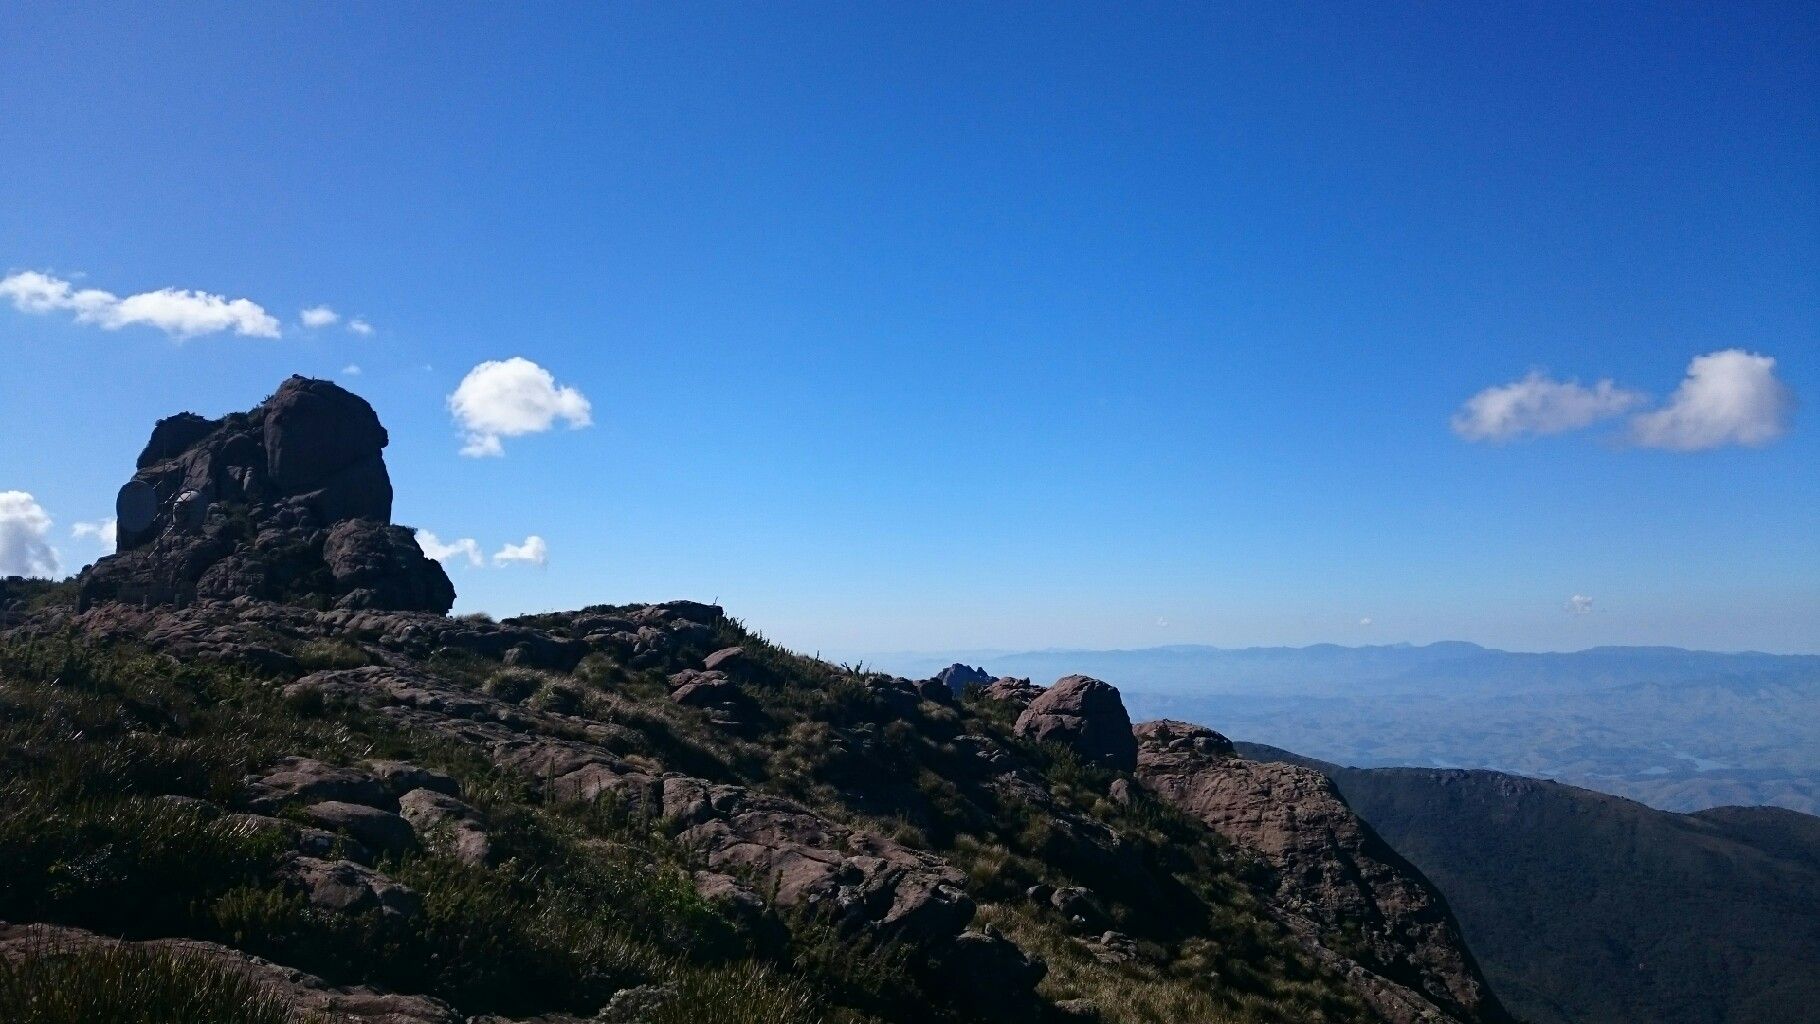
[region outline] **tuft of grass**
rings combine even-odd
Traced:
[[[372,664],[373,660],[366,651],[354,644],[343,640],[315,639],[299,644],[293,655],[302,671],[360,668]]]
[[[770,1024],[822,1024],[829,1020],[816,993],[807,986],[747,959],[716,968],[680,970],[669,986],[676,994],[645,1018],[652,1024],[750,1024],[755,1021]]]
[[[15,1024],[301,1024],[280,999],[252,980],[205,959],[163,950],[147,950],[114,944],[65,947],[49,940],[27,947],[23,956],[10,961],[0,960],[0,1019]]]

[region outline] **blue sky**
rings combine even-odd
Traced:
[[[1470,640],[1522,649],[1625,643],[1820,651],[1820,456],[1811,407],[1820,390],[1820,12],[1812,6],[1338,5],[580,5],[481,10],[431,5],[13,6],[0,43],[0,272],[15,283],[0,309],[0,492],[14,492],[12,529],[38,532],[69,572],[102,551],[76,524],[101,522],[157,416],[248,408],[291,372],[334,377],[371,399],[389,427],[398,519],[450,541],[472,537],[485,565],[451,558],[460,610],[518,611],[681,596],[716,600],[775,638],[809,651]],[[448,400],[480,363],[529,359],[584,399],[537,432],[498,435],[501,456],[472,458]],[[168,288],[250,301],[270,324],[181,295],[169,317],[127,298]],[[1736,351],[1692,389],[1676,398],[1696,357]],[[490,558],[536,535],[547,562]],[[31,304],[21,275],[71,287]],[[308,328],[300,311],[320,305],[341,319]],[[82,288],[120,300],[78,309]]]

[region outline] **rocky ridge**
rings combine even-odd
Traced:
[[[153,788],[171,812],[281,849],[262,883],[322,920],[385,929],[423,927],[435,892],[410,879],[426,859],[505,879],[515,868],[511,823],[529,812],[497,795],[508,791],[566,815],[585,807],[683,854],[687,886],[755,944],[811,921],[854,948],[899,950],[933,1002],[902,1019],[1072,1021],[1141,1019],[1133,993],[1173,985],[1196,993],[1205,1014],[1238,1012],[1274,991],[1304,1020],[1492,1024],[1503,1020],[1437,896],[1346,809],[1330,787],[1237,759],[1218,733],[1170,722],[1132,726],[1115,686],[1071,675],[1046,688],[961,667],[932,680],[910,680],[832,667],[770,646],[713,606],[689,601],[586,609],[501,621],[445,615],[454,594],[445,575],[391,519],[385,431],[367,403],[327,382],[292,378],[258,408],[212,421],[188,413],[160,421],[121,497],[121,551],[84,572],[68,605],[0,592],[11,608],[0,646],[144,652],[273,692],[306,723],[328,719],[463,763],[469,780],[415,759],[326,756],[300,745],[249,762],[237,785],[200,794]],[[347,1019],[492,1021],[425,992],[413,995],[283,969],[215,942],[183,948],[245,964],[301,1009]],[[667,990],[634,984],[589,1010],[661,1015]],[[0,957],[18,949],[18,930],[0,932]],[[66,927],[57,934],[73,942],[104,941]]]

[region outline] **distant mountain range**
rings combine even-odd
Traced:
[[[979,665],[994,675],[1029,677],[1041,683],[1072,672],[1100,677],[1121,687],[1135,718],[1181,718],[1344,765],[1489,769],[1556,780],[1633,798],[1662,809],[1688,811],[1723,805],[1771,804],[1811,813],[1820,812],[1820,656],[1692,651],[1665,647],[1604,647],[1565,653],[1512,653],[1464,642],[1425,645],[1227,649],[1190,645],[1124,650],[1062,650],[880,655],[867,659],[877,668],[920,679],[957,660]]]
[[[1577,1024],[1595,1021],[1658,1024],[1741,1024],[1820,1021],[1820,819],[1775,807],[1723,807],[1686,815],[1656,811],[1635,802],[1558,784],[1483,771],[1344,768],[1263,745],[1238,743],[1239,755],[1259,761],[1287,761],[1318,769],[1332,778],[1351,807],[1443,891],[1490,983],[1512,1012],[1533,1024]]]

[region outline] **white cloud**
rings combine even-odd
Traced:
[[[549,431],[557,419],[565,420],[573,430],[591,425],[591,405],[581,392],[572,387],[558,386],[550,372],[522,356],[499,361],[486,361],[473,368],[447,400],[449,409],[463,431],[465,442],[460,454],[471,457],[503,456],[502,438]]]
[[[1359,625],[1362,627],[1370,627],[1373,623],[1373,619],[1370,617],[1362,617],[1359,621]]]
[[[1642,393],[1617,387],[1611,380],[1601,380],[1589,389],[1575,381],[1556,381],[1535,370],[1521,380],[1485,389],[1468,400],[1451,420],[1453,431],[1471,441],[1503,441],[1526,435],[1548,435],[1581,428],[1633,409],[1644,401]]]
[[[483,556],[479,544],[472,538],[463,538],[446,543],[442,542],[436,535],[426,530],[417,530],[414,538],[427,557],[439,561],[447,562],[461,556],[472,566],[479,566],[483,564]]]
[[[517,563],[533,564],[541,567],[547,565],[547,545],[540,536],[530,534],[521,545],[507,544],[492,556],[493,564],[500,566]]]
[[[101,546],[111,551],[117,547],[117,520],[112,517],[96,522],[78,522],[72,525],[71,536],[77,539],[91,539]]]
[[[59,554],[49,543],[53,520],[29,493],[19,491],[0,491],[0,575],[57,577],[61,571]]]
[[[369,336],[374,333],[374,328],[369,322],[362,318],[357,317],[350,320],[347,325],[348,330],[359,335],[365,336]]]
[[[364,372],[358,364],[350,364],[342,368],[341,373],[345,376],[359,376]]]
[[[1637,445],[1681,451],[1703,450],[1734,444],[1758,447],[1785,434],[1795,404],[1793,394],[1774,374],[1776,359],[1735,348],[1695,357],[1689,364],[1684,380],[1663,408],[1638,414],[1631,420],[1631,437]]]
[[[332,325],[340,320],[340,315],[331,308],[325,305],[319,305],[301,310],[299,316],[300,322],[305,326],[311,328],[318,328]]]
[[[9,298],[18,311],[37,314],[64,311],[73,313],[78,323],[93,323],[108,331],[132,325],[154,326],[179,341],[200,335],[229,331],[244,336],[274,338],[281,336],[278,321],[255,302],[197,291],[168,288],[121,297],[99,289],[76,289],[67,281],[30,270],[0,278],[0,297]]]
[[[1575,594],[1569,598],[1564,606],[1567,611],[1576,615],[1584,615],[1590,613],[1593,609],[1593,598],[1583,595]]]

